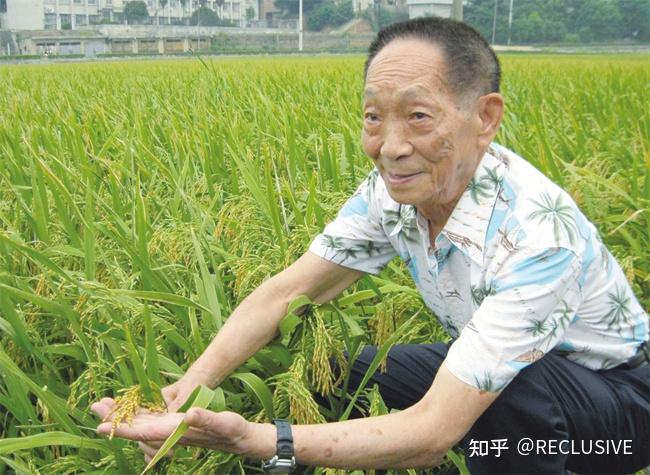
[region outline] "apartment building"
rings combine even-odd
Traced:
[[[273,25],[280,17],[282,13],[282,10],[276,7],[274,0],[259,0],[259,20],[266,22],[266,25],[269,26]]]
[[[361,12],[369,8],[375,7],[401,9],[406,9],[406,0],[352,0],[353,10],[355,12]]]
[[[0,29],[13,29],[17,30],[36,29],[44,29],[43,23],[44,19],[43,0],[0,0]],[[40,12],[39,15],[34,13]]]
[[[125,5],[130,0],[0,0],[0,29],[17,30],[37,30],[41,29],[52,30],[73,30],[84,26],[105,23],[125,23],[124,10]],[[144,0],[148,10],[149,16],[145,23],[157,25],[188,25],[193,12],[199,7],[199,0]],[[246,10],[252,8],[255,12],[253,18],[258,20],[261,0],[207,0],[206,6],[217,12],[220,18],[242,24],[246,16]]]
[[[428,16],[436,16],[448,18],[452,18],[453,8],[453,0],[406,0],[407,6],[408,6],[409,18],[414,18]]]

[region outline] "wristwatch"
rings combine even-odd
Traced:
[[[276,455],[270,459],[266,460],[262,462],[262,469],[265,473],[274,474],[288,474],[292,472],[296,465],[294,454],[293,440],[290,423],[284,419],[274,419],[272,423],[276,426],[277,436],[277,448]]]

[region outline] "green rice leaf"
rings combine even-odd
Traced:
[[[459,475],[469,475],[470,473],[462,457],[456,453],[452,448],[447,452],[446,456],[451,460],[454,465],[459,471]]]
[[[145,330],[145,362],[146,372],[149,379],[154,382],[160,387],[162,387],[162,383],[160,375],[160,368],[156,344],[151,312],[149,306],[145,305],[143,313],[143,317]]]
[[[69,446],[81,449],[93,449],[105,453],[112,453],[113,451],[108,441],[90,438],[59,431],[52,431],[25,437],[0,439],[0,454],[8,454],[23,450],[41,447],[54,446]]]
[[[240,380],[257,398],[261,404],[265,412],[268,419],[270,420],[274,418],[273,399],[271,391],[261,378],[252,373],[248,372],[249,373],[233,373],[230,377]]]

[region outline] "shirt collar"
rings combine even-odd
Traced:
[[[460,250],[465,253],[479,265],[483,265],[483,260],[486,242],[486,235],[497,197],[499,193],[506,168],[506,161],[498,158],[501,154],[496,150],[490,147],[481,160],[473,177],[452,212],[441,232],[447,238]]]

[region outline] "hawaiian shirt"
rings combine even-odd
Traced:
[[[522,158],[502,146],[492,144],[442,230],[431,244],[427,220],[413,206],[400,204],[392,200],[378,171],[374,169],[342,208],[337,216],[311,244],[310,251],[325,259],[353,269],[376,274],[396,255],[403,259],[424,301],[454,340],[444,364],[457,378],[479,389],[499,392],[525,367],[553,350],[586,367],[596,370],[612,368],[630,359],[649,335],[648,317],[634,295],[619,265],[603,244],[595,228],[585,217],[570,196]]]

